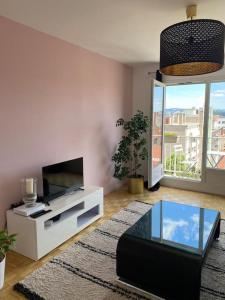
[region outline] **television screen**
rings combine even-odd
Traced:
[[[79,158],[67,161],[43,167],[42,169],[43,187],[43,196],[45,201],[51,200],[70,192],[77,190],[83,186],[83,158]]]

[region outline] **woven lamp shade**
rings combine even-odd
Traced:
[[[225,27],[223,23],[217,20],[205,19],[196,19],[175,24],[162,31],[160,38],[160,72],[166,75],[183,76],[199,75],[214,72],[222,68],[224,64],[224,43]]]

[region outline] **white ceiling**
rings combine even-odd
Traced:
[[[160,32],[166,27],[174,23],[182,21],[186,19],[185,9],[188,4],[198,4],[198,18],[210,18],[217,19],[225,23],[225,0],[197,0],[193,1],[187,0],[0,0],[0,15],[4,16],[38,30],[80,46],[112,58],[121,62],[130,64],[148,62],[155,62],[159,61],[159,50]]]

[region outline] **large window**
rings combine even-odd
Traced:
[[[166,100],[164,116],[164,174],[175,177],[187,178],[196,180],[200,180],[201,176],[202,162],[204,116],[205,90],[206,84],[189,84],[183,85],[166,86]]]
[[[214,83],[210,84],[209,112],[208,127],[208,139],[207,160],[207,167],[211,168],[220,169],[225,169],[225,82]]]
[[[164,173],[169,176],[183,178],[187,178],[196,180],[200,180],[202,175],[202,167],[207,168],[225,170],[225,82],[218,82],[209,84],[188,84],[166,86],[166,99],[164,117]],[[204,131],[204,108],[206,102],[208,113],[207,119],[208,129],[208,137]],[[204,144],[203,136],[208,141]],[[205,92],[208,85],[209,94]],[[202,157],[206,158],[202,163]]]

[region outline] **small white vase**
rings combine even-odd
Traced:
[[[0,289],[3,287],[4,283],[5,268],[5,257],[0,263]]]

